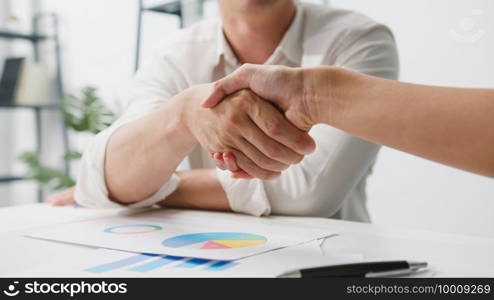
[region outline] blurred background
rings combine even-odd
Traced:
[[[92,135],[100,130],[112,119],[111,111],[118,113],[122,107],[121,96],[141,57],[148,55],[159,40],[164,39],[174,31],[205,18],[218,18],[216,0],[153,1],[149,0],[0,0],[0,70],[7,70],[8,77],[3,76],[0,97],[0,206],[19,205],[41,201],[55,189],[71,185],[77,171],[77,159]],[[333,0],[329,1],[310,1],[359,11],[391,27],[397,40],[401,62],[401,80],[427,84],[469,87],[494,87],[494,2],[490,0]],[[394,225],[445,232],[494,237],[494,180],[447,167],[383,147],[368,185],[369,205],[374,223]],[[20,85],[15,94],[8,88],[14,80]]]

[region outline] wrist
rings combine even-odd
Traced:
[[[305,111],[306,119],[310,124],[310,126],[322,123],[326,123],[326,116],[329,111],[329,104],[331,96],[331,88],[328,87],[332,85],[331,79],[332,79],[333,68],[329,67],[316,67],[314,68],[304,68],[300,69],[302,81],[302,107]]]
[[[179,96],[178,112],[180,123],[186,133],[188,137],[192,138],[197,141],[197,139],[194,134],[197,123],[197,118],[200,117],[200,111],[205,109],[201,106],[201,102],[205,99],[207,94],[205,91],[210,91],[206,87],[210,85],[198,85],[189,88],[180,93]]]
[[[180,140],[184,147],[190,148],[196,145],[197,141],[191,131],[187,117],[188,110],[190,109],[189,104],[189,90],[186,90],[173,97],[159,108],[157,116],[157,122],[158,126],[164,134],[164,139],[168,139],[176,137]]]
[[[348,92],[348,88],[353,85],[348,71],[341,68],[329,66],[301,69],[304,73],[303,80],[305,103],[308,113],[308,119],[314,124],[323,124],[334,125],[337,120],[344,110],[346,105],[348,104],[346,100]]]

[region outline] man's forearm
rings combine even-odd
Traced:
[[[231,210],[226,194],[223,189],[216,176],[216,171],[213,169],[196,169],[192,170],[177,172],[177,174],[181,179],[180,183],[177,189],[163,201],[159,204],[163,206],[177,208],[200,209],[208,210],[229,211]]]
[[[259,65],[244,65],[235,72],[216,82],[213,90],[203,103],[203,107],[211,108],[221,101],[224,97],[238,90],[249,88],[260,96],[273,102],[285,111],[285,115],[297,128],[308,129],[317,123],[325,123],[372,142],[385,145],[429,159],[484,175],[494,177],[494,127],[492,122],[494,114],[494,89],[476,89],[446,88],[410,84],[368,76],[334,67],[293,68]]]
[[[326,106],[319,110],[327,113],[318,120],[370,141],[391,147],[433,160],[485,175],[494,176],[494,127],[492,122],[494,114],[494,90],[446,88],[417,85],[376,78],[339,69],[328,69],[331,76],[331,90],[326,102]]]
[[[175,171],[178,165],[197,143],[181,120],[180,103],[182,95],[177,95],[147,116],[125,125],[114,133],[108,143],[105,162],[105,179],[110,199],[125,204],[133,203],[147,198],[154,194],[170,177]]]

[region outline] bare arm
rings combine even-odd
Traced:
[[[285,110],[287,118],[298,127],[306,129],[317,123],[325,123],[372,142],[381,144],[459,168],[494,178],[494,90],[451,88],[416,85],[377,78],[332,67],[321,67],[302,69],[295,69],[282,67],[247,65],[231,75],[217,82],[215,91],[203,104],[207,107],[214,106],[222,97],[239,88],[249,88],[262,97],[273,101]]]
[[[151,196],[170,178],[178,165],[198,142],[187,129],[181,118],[184,100],[180,98],[191,96],[184,93],[175,97],[147,116],[125,125],[117,130],[109,140],[106,151],[105,168],[105,179],[110,199],[123,203],[133,203]]]
[[[321,117],[321,122],[334,126],[360,137],[429,159],[473,172],[494,177],[494,90],[433,87],[403,83],[371,77],[340,70],[328,70],[335,73],[333,81],[336,88],[326,110],[334,112]]]
[[[176,172],[181,180],[176,190],[160,203],[160,205],[172,208],[203,209],[204,210],[231,211],[231,209],[226,195],[216,176],[216,171],[213,169],[196,169],[191,170]],[[74,188],[70,188],[52,195],[47,202],[55,206],[71,205],[75,204],[74,195]]]

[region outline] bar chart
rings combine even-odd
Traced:
[[[165,268],[191,269],[196,270],[200,268],[204,271],[213,272],[219,272],[224,271],[239,265],[239,262],[211,260],[196,258],[191,258],[167,255],[161,255],[145,253],[139,254],[132,254],[127,257],[106,263],[97,265],[84,270],[86,272],[97,274],[103,274],[114,271],[125,270],[130,272],[143,273],[154,271]]]

